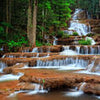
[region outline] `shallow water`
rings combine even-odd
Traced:
[[[97,97],[93,95],[81,94],[77,96],[76,96],[66,95],[67,94],[70,92],[71,94],[70,90],[69,92],[67,91],[53,91],[51,92],[50,92],[46,94],[39,94],[31,95],[27,95],[24,93],[20,93],[15,97],[9,98],[9,100],[99,100],[99,97]],[[73,95],[76,93],[74,92],[73,92]]]

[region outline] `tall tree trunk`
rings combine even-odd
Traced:
[[[32,41],[32,45],[35,46],[36,44],[36,31],[37,19],[37,10],[38,0],[34,0],[34,4],[33,17],[33,23],[32,36],[33,34]]]
[[[6,21],[8,24],[9,20],[9,2],[10,1],[6,0]],[[8,34],[8,25],[6,28],[6,34]]]
[[[28,16],[27,27],[27,35],[29,42],[30,46],[32,43],[32,35],[31,37],[32,31],[32,4],[31,6],[32,0],[29,0],[28,12]]]

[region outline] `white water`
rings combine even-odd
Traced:
[[[31,95],[39,93],[48,93],[48,91],[43,89],[43,86],[41,84],[41,90],[40,88],[40,84],[33,84],[35,85],[35,89],[34,90],[27,93],[29,95]]]
[[[58,40],[54,35],[54,38],[53,45],[57,45],[57,40]]]
[[[87,61],[89,60],[85,61],[86,60],[75,58],[77,59],[71,58],[65,58],[67,59],[58,60],[48,61],[44,61],[44,62],[40,60],[37,61],[37,66],[33,68],[55,68],[61,70],[72,70],[85,69],[85,66],[87,66],[89,62]]]
[[[71,46],[63,46],[64,51],[63,51],[59,54],[64,55],[80,55],[84,54],[87,55],[91,55],[96,54],[96,55],[100,54],[100,46],[95,47],[91,46],[81,46],[83,47],[79,46],[75,45],[77,46],[74,46],[72,49]]]
[[[5,75],[1,75],[0,78],[0,82],[5,81],[14,80],[18,80],[22,75],[23,77],[23,73],[19,73],[18,75],[9,74]]]
[[[38,48],[36,46],[34,49],[33,47],[32,53],[38,53]]]
[[[84,94],[83,90],[81,89],[83,89],[85,84],[87,83],[83,82],[78,91],[75,89],[71,90],[73,91],[68,92],[65,94],[66,96],[77,97],[82,95],[83,94]]]
[[[89,37],[84,38],[87,40],[89,40],[87,39],[91,40],[91,45],[95,45],[96,43],[93,38]]]
[[[41,94],[48,93],[48,91],[43,89],[43,86],[41,84],[41,90],[40,88],[40,84],[36,84],[34,83],[32,84],[36,87],[35,88],[34,90],[23,90],[17,91],[13,93],[12,93],[7,97],[14,97],[18,95],[16,94],[22,93],[26,93],[26,95],[32,95],[40,93]]]
[[[94,75],[100,75],[100,73],[99,68],[100,70],[100,65],[96,66],[95,72],[92,72],[92,70],[94,66],[95,61],[92,61],[91,64],[88,65],[84,71],[79,71],[75,73],[81,73]]]
[[[4,63],[2,62],[0,62],[0,73],[3,73],[3,69],[8,66]]]
[[[78,55],[78,53],[72,50],[65,50],[62,52],[60,52],[60,55]]]
[[[90,25],[82,24],[84,23],[80,23],[79,24],[78,15],[82,12],[84,11],[81,9],[76,9],[74,15],[73,13],[72,21],[70,23],[70,28],[69,26],[68,31],[65,31],[69,34],[72,35],[74,33],[72,32],[76,32],[80,35],[79,36],[85,35],[84,36],[91,32],[91,28]]]

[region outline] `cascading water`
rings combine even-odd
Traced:
[[[3,69],[8,65],[4,64],[6,63],[0,62],[0,73],[3,73]]]
[[[34,90],[23,90],[17,91],[13,93],[12,93],[7,97],[15,97],[17,94],[22,93],[26,93],[26,95],[34,95],[38,93],[48,93],[48,91],[43,89],[43,86],[42,85],[33,83],[32,85],[36,87],[35,88]],[[41,90],[40,88],[41,86]]]
[[[83,55],[81,54],[90,55],[94,55],[92,54],[99,55],[100,53],[100,46],[79,46],[77,45],[72,47],[70,46],[63,46],[64,51],[61,52],[60,55]]]
[[[79,90],[76,89],[76,88],[72,90],[71,91],[66,93],[65,95],[68,96],[76,97],[82,95],[84,93],[83,90],[84,87],[86,83],[84,81],[79,88]]]
[[[53,45],[57,45],[57,40],[58,40],[54,35],[54,38]]]
[[[85,66],[87,66],[89,62],[88,60],[86,61],[82,59],[76,58],[77,59],[71,58],[67,58],[65,59],[59,60],[47,61],[37,60],[37,66],[34,68],[56,68],[60,70],[72,70],[85,69]]]
[[[71,35],[74,33],[72,32],[77,32],[79,35],[80,36],[84,35],[82,36],[84,36],[91,32],[91,28],[90,25],[87,25],[79,22],[78,17],[78,15],[82,12],[84,11],[81,9],[76,9],[74,15],[73,13],[72,21],[70,23],[70,28],[69,26],[68,31],[66,30],[67,33]]]
[[[36,46],[34,49],[33,47],[32,53],[38,53],[38,48]]]

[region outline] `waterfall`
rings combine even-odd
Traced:
[[[79,92],[80,90],[81,92],[86,84],[86,82],[83,82],[79,88]]]
[[[65,94],[66,96],[77,97],[83,94],[83,92],[84,94],[83,89],[86,84],[84,81],[79,88],[79,90],[75,89],[71,90],[72,91],[68,92]]]
[[[99,55],[100,53],[100,46],[79,46],[77,45],[72,47],[70,46],[63,46],[63,51],[59,54],[62,55],[83,55],[81,54],[90,55],[94,55],[92,54]]]
[[[32,53],[38,53],[38,48],[36,46],[34,49],[33,47]]]
[[[87,61],[82,59],[79,59],[78,57],[76,58],[68,58],[60,60],[54,60],[50,61],[46,60],[48,61],[37,60],[37,66],[34,68],[56,68],[62,70],[74,70],[81,69],[85,69],[85,66],[87,66],[89,62],[87,59]]]
[[[79,55],[80,53],[80,46],[76,46],[76,51]]]
[[[62,55],[77,55],[79,54],[75,51],[71,50],[64,50],[64,51],[59,54]]]
[[[8,66],[4,63],[2,62],[0,62],[0,73],[3,73],[3,69]]]
[[[58,40],[54,35],[54,38],[53,45],[57,45],[57,40]]]
[[[79,36],[85,35],[84,36],[91,32],[91,28],[90,25],[87,25],[79,22],[78,17],[78,15],[82,12],[84,11],[81,9],[76,9],[74,15],[73,13],[72,21],[70,21],[70,28],[69,26],[68,31],[65,31],[69,34],[72,35],[74,33],[72,32],[76,32],[80,35]]]
[[[21,73],[18,73],[18,75],[9,74],[0,76],[0,82],[4,81],[17,80],[22,76],[25,74]]]
[[[43,85],[39,84],[32,84],[36,87],[35,88],[34,90],[27,93],[29,95],[31,95],[39,93],[48,93],[48,91],[43,89]]]

